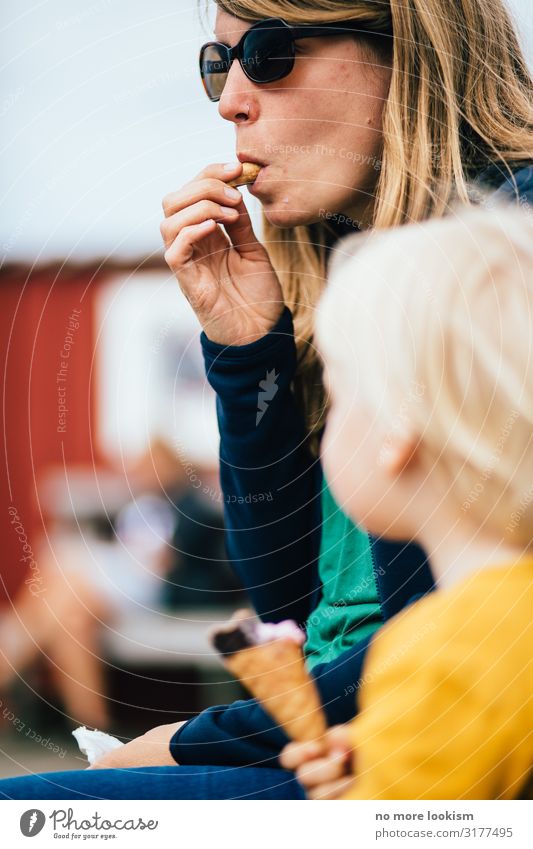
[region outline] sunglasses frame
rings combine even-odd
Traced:
[[[233,48],[220,42],[214,41],[208,42],[201,46],[199,59],[201,80],[210,102],[219,102],[220,96],[210,96],[207,86],[204,72],[203,57],[205,50],[210,47],[217,47],[225,57],[220,61],[227,65],[226,75],[229,73],[233,61],[237,59],[246,77],[255,84],[263,85],[275,82],[289,75],[294,67],[295,52],[294,41],[305,38],[324,37],[336,35],[346,35],[356,32],[360,32],[367,35],[388,36],[390,32],[379,32],[359,22],[346,21],[327,23],[319,25],[308,25],[292,26],[281,18],[270,18],[258,22],[248,29]],[[279,73],[269,80],[256,80],[243,64],[244,54],[244,46],[247,36],[258,29],[274,29],[283,30],[289,35],[291,54],[288,58],[289,64],[288,70]]]

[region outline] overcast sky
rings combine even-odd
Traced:
[[[208,162],[234,158],[232,130],[205,96],[197,75],[197,50],[206,37],[198,18],[195,0],[57,0],[43,0],[37,3],[3,0],[0,43],[3,65],[0,80],[0,115],[2,119],[2,209],[0,244],[2,259],[33,261],[54,258],[137,257],[162,251],[159,230],[162,196],[179,187]],[[533,0],[511,0],[529,56],[533,60]]]

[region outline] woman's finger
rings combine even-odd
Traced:
[[[199,224],[191,226],[184,227],[171,245],[166,251],[164,255],[165,260],[173,272],[176,272],[192,259],[195,245],[209,235],[215,232],[218,226],[213,219],[209,219]]]
[[[203,200],[191,206],[164,219],[160,226],[160,231],[164,242],[167,248],[169,247],[184,227],[195,225],[211,219],[224,222],[237,220],[239,216],[237,209],[230,207],[223,206],[213,201],[207,200]]]
[[[196,180],[211,179],[221,180],[225,182],[234,179],[241,174],[243,168],[242,163],[235,161],[236,162],[220,163],[211,163],[199,172],[195,178]]]
[[[242,198],[240,203],[236,209],[239,214],[235,217],[228,217],[227,221],[224,221],[224,225],[231,242],[234,247],[238,248],[241,257],[246,257],[246,255],[257,251],[259,244],[254,232],[249,214]]]
[[[239,189],[223,185],[240,173],[241,165],[239,170],[225,171],[221,168],[216,173],[216,177],[214,172],[209,176],[204,175],[196,178],[183,186],[176,192],[171,192],[163,198],[162,203],[163,211],[166,218],[198,201],[206,198],[220,202],[239,202],[243,199]]]

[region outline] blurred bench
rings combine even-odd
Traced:
[[[124,614],[111,625],[107,625],[103,630],[103,647],[108,660],[127,667],[166,667],[174,669],[187,667],[194,670],[199,684],[197,691],[200,710],[215,704],[228,703],[244,696],[240,685],[224,668],[218,655],[208,642],[208,631],[214,625],[227,621],[235,610],[231,609],[196,609],[149,611]]]
[[[181,611],[151,611],[122,614],[120,618],[104,628],[103,639],[108,658],[132,665],[192,666],[204,670],[223,670],[220,659],[209,643],[207,633],[212,626],[227,621],[234,611],[234,607],[228,610],[215,608],[210,610],[188,608]]]

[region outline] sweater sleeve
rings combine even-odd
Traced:
[[[290,618],[303,623],[315,605],[318,583],[317,567],[320,533],[320,462],[312,459],[304,445],[304,423],[293,396],[292,383],[296,367],[296,350],[291,312],[286,307],[277,325],[261,339],[247,345],[226,347],[213,342],[202,332],[201,339],[208,381],[217,394],[217,413],[220,435],[220,475],[223,498],[228,557],[260,616],[270,622]]]

